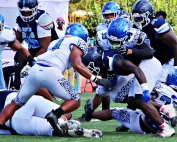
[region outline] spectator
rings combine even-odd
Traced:
[[[65,29],[64,24],[65,26],[65,22],[64,18],[60,17],[58,17],[56,21],[57,25],[56,30],[58,37],[60,38],[64,37],[65,33]]]

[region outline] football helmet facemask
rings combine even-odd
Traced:
[[[107,35],[108,43],[111,47],[112,49],[116,49],[122,45],[126,43],[125,42],[128,37],[128,31],[130,27],[130,25],[128,21],[129,20],[127,20],[123,18],[119,17],[115,19],[110,23],[110,24],[107,31]]]
[[[104,23],[108,25],[112,20],[116,18],[120,11],[120,7],[119,6],[116,2],[112,1],[111,1],[107,2],[107,3],[103,5],[101,13],[102,18]],[[110,14],[108,15],[113,14],[113,18],[111,17],[110,19],[108,16],[108,19],[106,15]]]
[[[133,5],[132,10],[132,18],[134,22],[138,29],[139,27],[140,31],[142,28],[146,26],[150,23],[151,19],[153,16],[153,11],[151,3],[147,0],[141,0],[143,1],[138,1]]]
[[[24,22],[28,22],[32,21],[35,17],[37,13],[38,5],[38,0],[19,0],[17,4],[19,12],[20,12],[20,16]]]

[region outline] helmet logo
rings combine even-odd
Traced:
[[[70,28],[68,28],[67,31],[67,33],[70,33]]]
[[[98,74],[99,76],[100,68],[99,67],[95,67],[94,64],[94,62],[90,62],[87,67],[91,73],[97,76]]]
[[[110,13],[112,11],[110,10],[106,10],[105,13]]]

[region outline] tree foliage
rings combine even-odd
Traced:
[[[82,24],[87,28],[89,32],[91,37],[94,37],[95,35],[95,29],[98,23],[101,22],[101,18],[100,14],[102,6],[109,0],[81,0],[77,3],[71,5],[72,9],[79,9],[84,10],[88,12],[93,12],[93,15],[88,15],[86,19],[83,20]],[[152,4],[153,5],[154,13],[157,11],[162,10],[166,12],[167,14],[167,19],[166,19],[170,25],[174,28],[175,33],[177,34],[177,0],[149,0]],[[120,8],[125,10],[131,14],[131,9],[133,5],[137,0],[113,0],[119,4]]]

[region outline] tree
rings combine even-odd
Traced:
[[[88,15],[84,21],[82,22],[84,26],[86,26],[92,38],[94,35],[96,26],[101,20],[100,12],[102,7],[108,0],[80,0],[79,2],[72,5],[74,9],[80,9],[84,10],[88,12],[93,12],[93,15]],[[177,0],[148,0],[152,3],[154,10],[154,12],[161,10],[165,11],[167,14],[167,19],[166,19],[170,25],[174,28],[175,33],[177,34]],[[120,8],[125,10],[131,14],[131,10],[133,5],[137,0],[113,0],[119,4]]]

